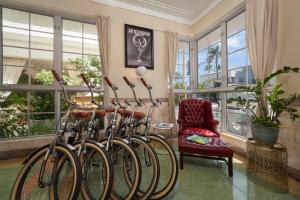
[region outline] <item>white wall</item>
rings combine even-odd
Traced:
[[[287,65],[291,66],[300,67],[300,55],[299,57],[300,49],[300,21],[299,23],[300,17],[300,0],[287,0],[283,1],[281,0],[280,3],[279,23],[278,48],[277,64],[278,68]],[[281,116],[283,125],[280,131],[279,142],[283,143],[288,147],[288,151],[289,165],[294,168],[300,170],[300,155],[299,157],[300,149],[300,121],[298,118],[294,123],[290,120],[288,115],[286,113]],[[300,94],[300,74],[288,74],[290,75],[285,75],[279,78],[279,83],[283,83],[286,93],[296,93]],[[300,113],[299,104],[297,107]]]

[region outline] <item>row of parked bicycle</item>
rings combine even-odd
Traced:
[[[91,102],[96,105],[93,110],[87,111],[69,99],[66,89],[62,80],[55,70],[52,70],[53,75],[61,87],[65,98],[69,105],[66,114],[58,124],[55,138],[50,144],[40,148],[29,156],[23,163],[24,165],[17,178],[11,193],[11,200],[28,199],[44,199],[75,200],[81,194],[84,199],[97,199],[101,200],[110,199],[143,199],[162,199],[171,192],[177,180],[178,172],[178,165],[176,155],[172,147],[163,136],[150,133],[153,111],[160,104],[159,100],[153,100],[151,92],[152,88],[142,77],[141,81],[148,91],[151,103],[146,113],[139,112],[140,107],[145,106],[141,99],[136,98],[135,85],[124,76],[125,83],[130,87],[134,97],[134,102],[125,101],[122,105],[117,94],[118,87],[105,77],[106,82],[114,92],[115,98],[111,106],[105,108],[96,101],[93,91],[95,87],[81,74],[82,79],[89,89],[91,96]],[[105,119],[106,123],[105,134],[100,134],[100,122]],[[83,123],[88,117],[89,121],[87,133],[83,135]],[[71,131],[71,136],[66,140],[65,133]]]

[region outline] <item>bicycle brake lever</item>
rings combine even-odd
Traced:
[[[131,106],[131,105],[126,98],[125,103],[126,105]]]
[[[114,106],[118,106],[117,105],[114,100],[111,100],[111,102]]]
[[[144,105],[144,103],[142,99],[140,97],[138,100],[141,105]]]

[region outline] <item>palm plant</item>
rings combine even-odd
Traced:
[[[256,106],[249,103],[245,98],[239,97],[229,99],[228,102],[235,102],[241,107],[243,111],[248,111],[252,114],[251,119],[253,125],[259,125],[267,127],[272,127],[279,128],[280,124],[279,116],[285,111],[289,113],[291,119],[294,120],[299,117],[296,109],[291,106],[292,103],[300,100],[300,95],[296,94],[290,94],[288,98],[282,98],[282,95],[285,94],[285,91],[281,89],[283,84],[276,84],[269,93],[266,88],[270,80],[282,74],[286,74],[291,72],[298,73],[300,69],[296,67],[284,66],[283,69],[280,69],[266,77],[263,81],[257,80],[256,86],[239,86],[234,89],[237,91],[244,91],[249,93],[253,95],[257,102],[257,106],[258,110],[255,113]]]
[[[216,45],[216,46],[208,48],[207,65],[205,66],[205,70],[209,72],[208,73],[212,70],[213,66],[215,67],[216,77],[216,79],[214,83],[214,87],[216,87],[220,86],[219,79],[219,75],[218,73],[220,69],[220,66],[219,59],[221,55],[221,53],[219,45]]]

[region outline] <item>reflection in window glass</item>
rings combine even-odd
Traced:
[[[3,45],[7,46],[22,47],[29,47],[29,31],[27,30],[13,28],[7,27],[3,27]]]
[[[2,20],[3,24],[2,31],[3,29],[3,63],[4,67],[3,76],[4,84],[37,84],[41,82],[35,81],[36,76],[43,77],[48,86],[49,79],[52,79],[52,73],[44,73],[44,69],[53,68],[53,40],[54,36],[53,29],[53,17],[46,16],[9,9],[2,8],[2,12],[3,16]]]
[[[0,119],[0,138],[24,137],[27,136],[38,135],[53,134],[55,129],[54,108],[54,92],[30,92],[8,91],[0,91],[0,106],[1,110]]]
[[[79,75],[84,72],[86,76],[96,87],[102,85],[101,70],[101,65],[99,53],[99,48],[98,44],[97,35],[96,25],[67,20],[63,20],[63,72],[62,76],[68,85],[84,85]]]
[[[212,105],[212,109],[214,118],[219,121],[218,130],[221,130],[221,106],[222,94],[220,93],[200,93],[196,94],[198,99],[206,99],[210,101]]]
[[[25,29],[29,29],[29,13],[16,10],[5,8],[3,8],[2,11],[2,25],[5,26],[19,28]]]
[[[54,35],[52,34],[37,32],[31,31],[31,48],[41,49],[48,50],[53,50],[53,41]]]
[[[13,85],[20,84],[25,84],[29,86],[20,87],[22,91],[14,91],[10,90],[0,91],[0,138],[6,138],[53,134],[55,130],[55,104],[60,103],[55,101],[55,93],[53,85],[53,77],[51,70],[54,66],[54,28],[54,17],[42,15],[5,8],[2,8],[2,52],[3,84],[10,84],[12,88],[19,87]],[[95,24],[89,24],[68,20],[62,20],[63,28],[62,44],[63,51],[63,63],[62,76],[69,85],[81,85],[81,80],[78,73],[85,73],[89,80],[96,86],[102,86],[100,55],[99,57],[97,30]],[[74,95],[74,101],[81,105],[90,103],[90,97],[88,93],[76,93],[76,98]],[[36,89],[41,87],[33,87],[29,85],[48,85],[47,90],[40,91]],[[96,94],[98,101],[103,103],[103,94]],[[104,123],[102,120],[102,128]],[[53,90],[47,91],[52,88]]]
[[[236,98],[240,97],[243,98],[248,99],[248,96],[246,92],[235,93],[231,92],[227,93],[227,97],[226,116],[226,130],[229,132],[239,136],[246,137],[249,130],[249,117],[247,113],[248,112],[243,111],[241,107],[235,102],[228,101],[232,98]],[[256,102],[252,102],[253,104]]]
[[[173,94],[175,95],[175,113],[176,119],[177,121],[179,110],[179,104],[181,100],[186,99],[192,98],[192,94],[190,93],[177,93]]]
[[[31,14],[31,20],[30,29],[33,30],[41,32],[45,32],[52,33],[54,32],[53,25],[53,17],[46,16],[34,14]]]
[[[178,50],[176,68],[174,76],[174,80],[173,85],[174,83],[174,89],[189,89],[191,88],[190,77],[190,57],[189,42],[179,41],[179,46]]]
[[[198,40],[197,44],[198,46],[198,87],[199,89],[204,88],[209,88],[220,87],[221,85],[221,79],[220,75],[221,67],[221,36],[220,27],[212,32]]]
[[[252,71],[249,61],[248,54],[246,46],[245,29],[245,12],[244,12],[227,22],[227,49],[228,71],[227,79],[228,81],[228,85],[232,86],[233,85],[240,85],[251,84],[255,83],[254,77]]]

